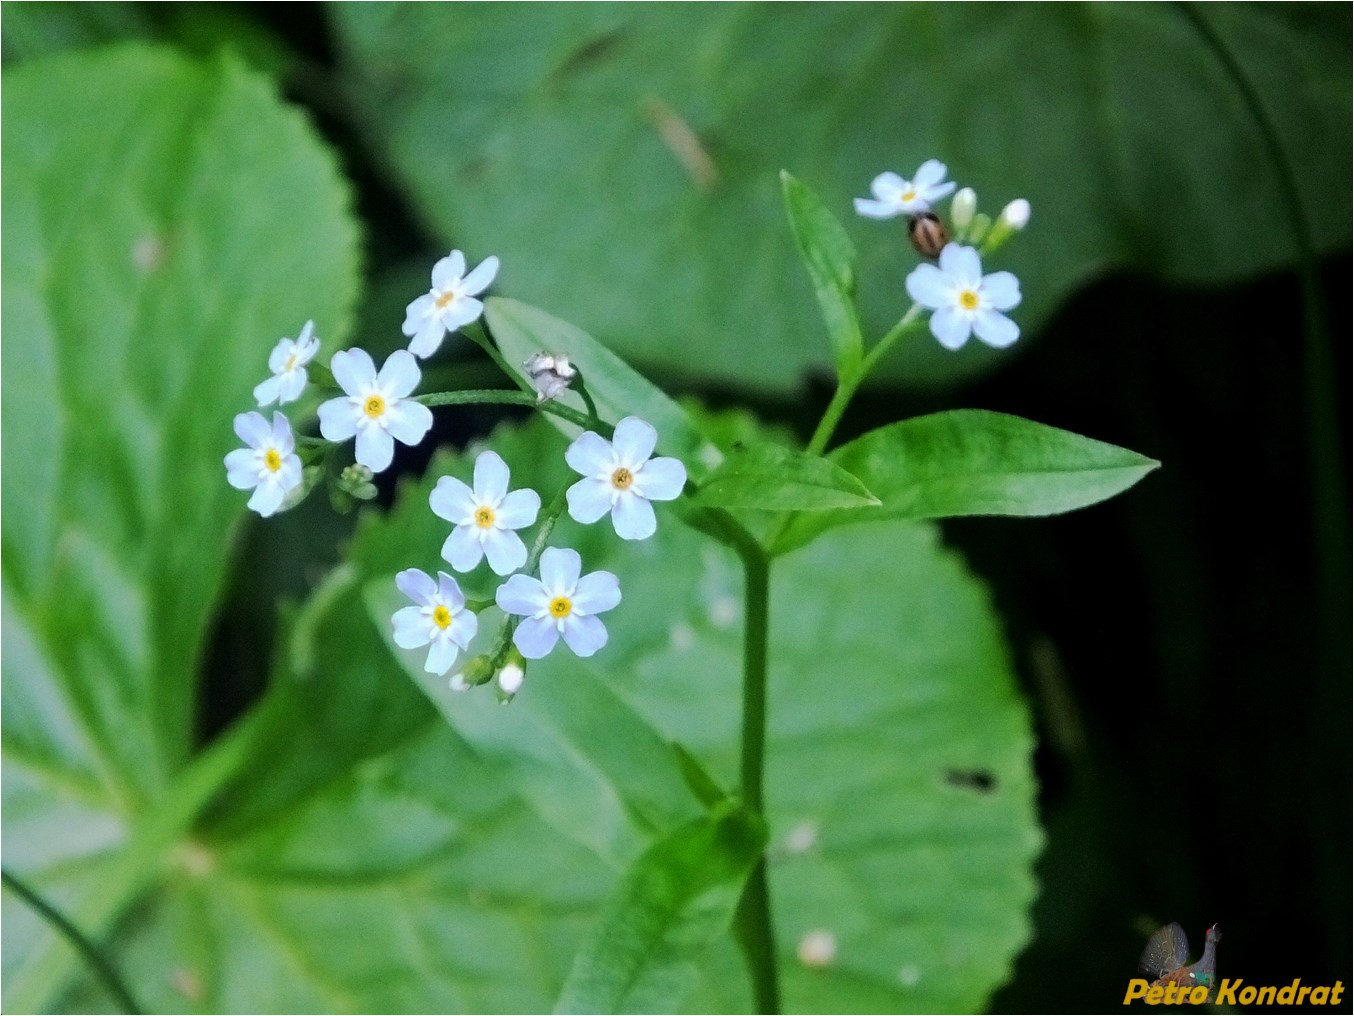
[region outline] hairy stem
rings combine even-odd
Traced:
[[[69,920],[60,911],[24,882],[7,870],[0,869],[0,881],[39,914],[85,961],[95,976],[112,996],[121,1011],[138,1016],[142,1011],[111,961]]]
[[[521,406],[542,410],[581,427],[590,428],[597,426],[596,420],[579,411],[552,400],[541,403],[532,393],[494,389],[474,389],[430,393],[413,397],[413,401],[419,402],[431,408],[454,405],[475,405],[492,404]]]

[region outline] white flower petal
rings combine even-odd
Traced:
[[[953,307],[943,307],[933,314],[930,323],[932,333],[945,348],[955,350],[961,348],[969,337],[971,326],[968,316]]]
[[[274,376],[262,382],[254,388],[253,395],[260,408],[278,400],[281,389],[281,378]]]
[[[424,294],[409,303],[406,308],[406,318],[402,325],[402,333],[412,338],[435,316],[435,298],[430,294]]]
[[[917,265],[907,277],[905,285],[908,295],[915,301],[925,307],[936,309],[950,304],[953,285],[941,269],[932,264],[923,262]]]
[[[921,195],[923,200],[928,203],[938,201],[952,193],[955,189],[957,185],[953,182],[942,183],[944,184],[930,185],[921,189]]]
[[[657,443],[658,435],[656,429],[644,420],[631,416],[620,420],[616,426],[612,444],[619,464],[633,471],[638,469],[652,455]]]
[[[609,474],[615,467],[616,457],[611,443],[593,431],[586,431],[580,435],[570,444],[565,454],[566,461],[571,468],[585,476],[596,476],[600,474]]]
[[[328,400],[320,405],[318,412],[321,434],[327,441],[340,442],[353,437],[356,432],[360,411],[353,404],[350,398],[345,396]]]
[[[432,270],[431,279],[433,287],[439,290],[446,290],[462,279],[465,272],[466,263],[463,253],[459,250],[452,250],[449,255],[436,262]]]
[[[434,354],[440,346],[446,333],[446,329],[439,318],[434,317],[424,322],[413,330],[406,330],[406,334],[412,335],[412,339],[408,347],[410,353],[421,358],[426,358]]]
[[[585,524],[595,523],[611,510],[613,489],[610,482],[589,477],[585,477],[572,485],[566,493],[569,514],[575,521]]]
[[[280,405],[288,404],[299,399],[305,389],[308,379],[307,372],[302,368],[297,368],[282,375],[278,378],[279,384],[279,395],[278,400]]]
[[[360,348],[337,351],[331,361],[331,370],[336,381],[349,396],[360,396],[365,393],[361,390],[375,381],[376,369],[370,355]]]
[[[635,476],[631,490],[643,498],[650,500],[668,501],[677,498],[681,493],[687,477],[686,469],[680,460],[668,457],[659,457],[644,463]]]
[[[572,614],[565,619],[562,634],[565,642],[574,653],[580,657],[591,657],[607,643],[608,634],[605,626],[601,619],[594,616],[582,616]]]
[[[597,571],[584,576],[579,580],[572,600],[575,611],[588,615],[602,613],[615,607],[621,602],[621,593],[617,576],[609,571]]]
[[[876,176],[872,181],[870,186],[871,192],[874,196],[884,202],[895,203],[898,196],[907,189],[908,183],[896,173],[887,171]]]
[[[478,629],[478,619],[476,614],[467,610],[460,610],[454,617],[451,626],[448,630],[450,637],[463,649],[467,648],[477,633]]]
[[[430,576],[421,570],[410,568],[398,573],[395,580],[397,588],[417,604],[421,606],[428,606],[433,603],[433,599],[437,593],[437,584]]]
[[[268,422],[262,414],[255,412],[251,412],[236,415],[234,419],[234,430],[238,437],[250,447],[256,449],[262,448],[270,435],[270,427]]]
[[[945,164],[935,159],[931,159],[924,162],[917,170],[911,182],[913,189],[921,189],[939,183],[946,176],[947,168]]]
[[[442,603],[454,613],[460,611],[465,605],[465,597],[455,578],[439,570],[438,575],[438,595]]]
[[[288,338],[282,338],[275,346],[271,352],[268,361],[268,367],[271,373],[275,375],[283,372],[288,359],[294,353],[294,344]]]
[[[256,487],[259,481],[258,459],[256,452],[250,449],[237,449],[227,454],[224,461],[227,469],[227,478],[230,485],[236,489],[247,490]]]
[[[881,201],[869,199],[857,198],[853,200],[856,213],[862,216],[875,219],[887,219],[895,217],[903,213],[903,208],[896,200],[886,201]]]
[[[548,655],[559,639],[559,632],[553,620],[546,618],[525,618],[518,626],[514,634],[514,644],[526,659],[540,659]]]
[[[995,310],[1002,311],[1010,310],[1020,303],[1021,297],[1018,279],[1012,272],[1001,271],[984,276],[979,292]]]
[[[491,284],[499,269],[499,259],[495,256],[488,256],[475,269],[465,276],[460,291],[467,296],[473,296],[481,292]]]
[[[472,525],[458,525],[444,542],[441,552],[442,557],[456,570],[462,572],[469,572],[478,565],[484,553],[484,548],[479,537],[477,528]]]
[[[495,599],[497,606],[506,613],[529,616],[547,608],[550,598],[546,593],[541,582],[536,578],[519,573],[513,575],[496,590]]]
[[[414,649],[427,644],[431,638],[426,616],[419,606],[410,606],[399,609],[392,617],[393,641],[400,647],[406,649]]]
[[[974,314],[973,331],[981,341],[995,348],[1004,348],[1012,344],[1018,339],[1020,332],[1018,325],[1008,317],[994,310],[984,309]]]
[[[456,299],[441,312],[439,318],[440,324],[449,331],[453,331],[477,319],[483,311],[483,304],[473,297],[463,296]]]
[[[501,503],[507,492],[511,472],[504,460],[495,451],[487,450],[480,453],[475,460],[473,475],[473,486],[477,501],[487,502],[496,507]]]
[[[572,596],[576,588],[581,570],[581,558],[577,551],[570,548],[561,548],[547,547],[540,558],[540,569],[541,584],[548,597],[565,596]]]
[[[284,456],[291,454],[294,449],[295,444],[290,425],[285,415],[275,411],[273,415],[271,435],[271,445]]]
[[[525,564],[528,554],[525,544],[515,532],[508,530],[489,529],[484,535],[483,548],[492,570],[500,576],[510,575]]]
[[[429,505],[434,514],[457,525],[462,525],[472,520],[477,503],[471,488],[455,477],[444,476],[438,479],[434,489],[429,496]]]
[[[418,385],[421,375],[416,358],[407,350],[397,350],[389,356],[377,377],[377,382],[389,399],[402,399],[408,396]]]
[[[536,521],[541,505],[541,498],[534,490],[525,488],[509,493],[504,497],[495,514],[495,522],[499,528],[509,530],[521,529],[531,525]]]
[[[432,640],[425,666],[425,671],[432,674],[443,675],[450,669],[458,653],[458,647],[449,635],[443,635]]]
[[[652,536],[656,530],[656,518],[653,508],[647,500],[630,491],[621,494],[612,509],[612,520],[617,535],[626,540],[642,540]]]
[[[260,483],[247,503],[247,507],[264,517],[272,515],[281,505],[284,495],[281,485],[275,482],[265,481]]]
[[[375,472],[381,472],[388,468],[393,460],[394,442],[389,433],[377,426],[366,426],[357,431],[355,454],[356,461]]]
[[[303,477],[303,471],[301,461],[297,455],[289,455],[284,460],[277,474],[279,482],[285,492],[289,492],[301,484]]]
[[[953,243],[945,245],[940,255],[939,262],[940,270],[954,283],[959,286],[976,289],[982,281],[982,271],[979,255],[974,248]]]
[[[428,407],[420,403],[405,399],[399,401],[388,403],[384,416],[389,434],[404,444],[412,446],[418,444],[433,426],[433,414]]]
[[[308,363],[317,353],[320,347],[320,339],[314,335],[314,320],[308,320],[303,326],[296,340],[296,345],[298,349],[298,363],[303,364]]]

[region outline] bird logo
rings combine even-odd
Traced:
[[[1139,961],[1139,970],[1154,980],[1152,987],[1174,984],[1178,987],[1191,988],[1202,985],[1207,988],[1211,997],[1216,982],[1216,948],[1221,936],[1220,927],[1216,924],[1207,930],[1203,956],[1196,962],[1188,965],[1189,945],[1185,930],[1177,923],[1171,923],[1157,930],[1148,941]]]

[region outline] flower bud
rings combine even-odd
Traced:
[[[1004,225],[1009,229],[1015,231],[1022,229],[1027,225],[1030,217],[1031,210],[1029,202],[1024,199],[1017,199],[1007,204],[1000,216],[999,225]]]
[[[966,239],[969,244],[979,244],[987,234],[992,224],[991,217],[983,213],[978,213],[973,217]]]
[[[371,469],[363,465],[354,463],[344,468],[340,474],[338,482],[339,489],[359,500],[369,500],[375,497],[377,493],[377,489],[372,481],[374,475]]]
[[[453,691],[461,691],[468,688],[484,684],[491,680],[493,676],[493,661],[488,655],[482,654],[470,660],[462,671],[452,676],[450,680],[450,685]]]
[[[994,252],[1005,244],[1007,240],[1028,223],[1030,215],[1030,203],[1024,199],[1018,199],[1009,203],[1003,210],[983,246],[981,253],[985,255]]]
[[[565,354],[550,354],[543,351],[534,354],[525,361],[523,366],[537,392],[537,402],[543,402],[555,398],[569,388],[578,375],[577,369],[571,365]]]
[[[497,679],[499,688],[507,695],[515,695],[523,684],[525,673],[523,668],[510,662],[499,671]]]
[[[957,192],[951,202],[950,211],[951,222],[956,233],[962,234],[969,226],[973,220],[977,205],[976,192],[971,188],[963,188]]]

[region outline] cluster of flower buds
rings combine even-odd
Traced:
[[[872,198],[857,198],[854,205],[859,215],[880,220],[906,215],[908,236],[916,252],[929,260],[918,265],[907,277],[906,290],[918,306],[931,310],[930,329],[938,341],[948,349],[960,349],[972,334],[988,345],[1001,349],[1011,344],[1019,337],[1019,327],[1003,313],[1017,307],[1021,298],[1018,280],[1011,272],[982,273],[982,257],[995,253],[1013,234],[1029,223],[1030,205],[1024,198],[1007,203],[994,224],[990,217],[977,212],[977,194],[969,187],[955,193],[956,183],[946,180],[947,166],[935,159],[924,162],[909,181],[892,172],[880,173],[871,183]],[[936,203],[952,194],[948,227],[935,209]]]
[[[470,484],[450,475],[439,478],[428,500],[433,513],[453,526],[440,552],[453,572],[469,573],[485,562],[503,581],[492,600],[509,618],[493,651],[476,658],[450,681],[459,690],[497,679],[500,694],[510,699],[524,684],[526,661],[546,657],[561,640],[578,656],[590,656],[605,646],[608,631],[599,616],[621,602],[619,579],[608,571],[583,574],[581,556],[571,548],[542,546],[565,503],[572,518],[589,525],[609,514],[618,536],[629,541],[652,537],[658,523],[651,502],[676,499],[686,482],[686,469],[678,459],[653,457],[659,435],[650,424],[630,416],[617,423],[611,440],[590,429],[570,443],[564,459],[582,477],[569,487],[548,518],[539,519],[538,555],[531,555],[518,532],[538,524],[542,499],[532,488],[510,489],[510,468],[497,453],[487,449],[476,457]],[[395,442],[417,445],[432,428],[432,412],[412,395],[422,378],[417,360],[435,354],[447,334],[476,321],[484,310],[479,298],[498,272],[498,259],[490,256],[468,273],[464,254],[455,250],[432,267],[431,289],[408,304],[403,329],[410,346],[392,353],[379,370],[368,352],[355,347],[335,353],[329,366],[333,384],[343,392],[315,407],[323,441],[310,440],[310,446],[333,446],[354,438],[356,462],[341,470],[331,495],[337,508],[376,496],[374,476],[392,465]],[[455,576],[439,570],[435,577],[413,567],[396,575],[396,587],[413,602],[392,616],[394,642],[405,649],[428,647],[425,670],[443,676],[478,632],[477,612],[490,604],[469,604]],[[304,491],[305,470],[287,417],[276,411],[271,424],[258,412],[238,415],[234,429],[248,447],[232,451],[225,459],[228,481],[238,489],[253,491],[248,507],[267,517],[297,502]],[[295,340],[283,338],[268,359],[271,376],[254,389],[259,405],[296,403],[307,390],[307,367],[321,348],[310,321]],[[582,379],[566,355],[541,352],[523,364],[541,403],[555,398]]]

